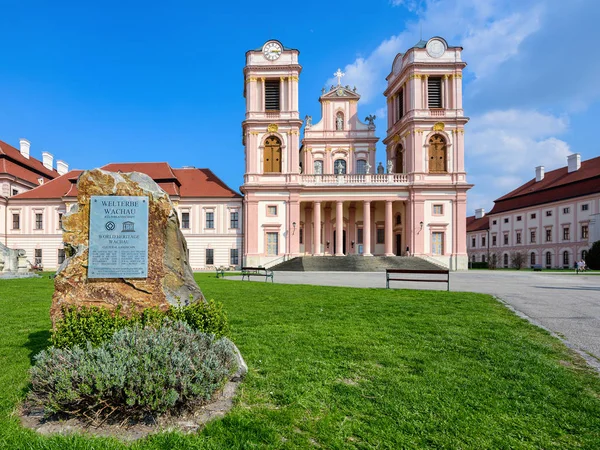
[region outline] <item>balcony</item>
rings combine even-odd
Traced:
[[[408,174],[348,174],[338,175],[334,174],[312,175],[304,174],[300,175],[299,184],[309,186],[329,186],[340,185],[351,186],[380,185],[408,185]]]

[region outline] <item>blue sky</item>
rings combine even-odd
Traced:
[[[167,161],[174,166],[209,167],[235,190],[242,182],[244,160],[240,134],[244,111],[242,67],[245,53],[273,37],[301,51],[300,113],[320,117],[318,98],[321,87],[332,83],[333,73],[340,66],[346,73],[342,83],[357,86],[362,97],[359,107],[360,115],[377,114],[378,136],[385,137],[385,100],[382,94],[394,56],[418,42],[421,28],[424,39],[440,34],[452,45],[462,45],[468,66],[464,78],[464,108],[471,120],[465,133],[468,180],[476,185],[469,193],[469,214],[477,207],[491,209],[492,201],[533,176],[535,165],[545,165],[547,170],[566,165],[566,155],[578,151],[584,160],[600,155],[600,143],[596,136],[600,114],[600,2],[589,0],[403,0],[324,2],[313,1],[269,3],[213,2],[42,2],[0,0],[3,24],[0,40],[0,138],[17,147],[20,136],[31,140],[33,156],[40,158],[42,150],[68,162],[71,168],[90,168],[118,161]],[[378,146],[378,160],[385,160],[384,147]]]

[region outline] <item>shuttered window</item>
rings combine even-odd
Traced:
[[[397,101],[397,112],[396,121],[400,120],[403,116],[404,114],[404,91],[405,90],[401,89],[398,94]]]
[[[430,77],[428,80],[428,104],[429,108],[442,108],[442,82],[441,78],[434,77]]]
[[[280,80],[265,80],[265,111],[280,111]]]

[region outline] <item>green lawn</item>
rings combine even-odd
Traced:
[[[203,274],[196,277],[207,297],[223,301],[229,314],[234,339],[249,364],[249,374],[240,389],[236,406],[226,418],[210,423],[201,434],[186,436],[175,433],[157,435],[128,446],[115,440],[78,437],[44,438],[20,427],[13,410],[26,393],[32,356],[47,344],[52,281],[47,279],[0,281],[0,449],[76,449],[319,448],[412,448],[533,449],[600,448],[600,378],[551,336],[515,316],[489,296],[480,294],[297,286],[215,279],[213,274]]]

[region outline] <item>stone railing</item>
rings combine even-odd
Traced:
[[[304,174],[300,176],[300,184],[305,185],[408,185],[408,175],[404,174],[351,174],[337,175],[333,174],[313,175]]]

